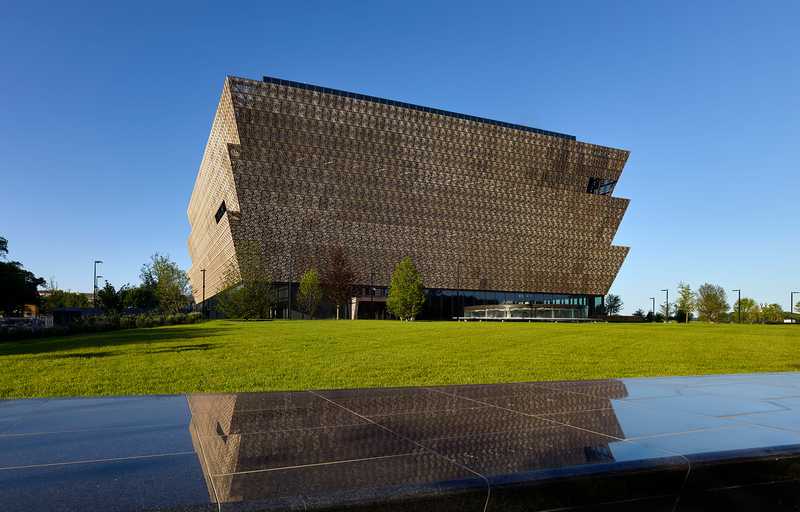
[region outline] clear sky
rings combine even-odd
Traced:
[[[615,241],[633,247],[611,291],[622,295],[627,312],[649,305],[649,298],[684,279],[695,287],[706,281],[744,290],[745,295],[787,306],[789,289],[800,290],[800,210],[798,206],[800,143],[800,2],[624,2],[288,2],[128,2],[66,3],[3,2],[0,20],[0,204],[0,234],[8,237],[11,256],[42,277],[54,277],[61,287],[90,292],[93,258],[105,260],[101,273],[115,285],[138,281],[138,269],[154,251],[166,253],[188,268],[186,209],[225,75],[259,78],[266,74],[574,134],[579,140],[631,150],[632,154],[614,195],[633,199]]]

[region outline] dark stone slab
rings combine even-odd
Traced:
[[[421,451],[420,447],[373,424],[273,432],[262,434],[234,434],[224,438],[203,436],[199,438],[207,455],[208,469],[212,475],[216,475],[355,460],[408,454]]]
[[[371,417],[373,421],[399,435],[423,444],[425,441],[446,438],[451,438],[484,433],[523,431],[545,426],[552,426],[552,422],[538,418],[490,406],[480,406],[475,408],[376,416]]]
[[[394,388],[396,389],[372,390],[368,389],[350,390],[320,391],[319,395],[354,413],[367,417],[391,414],[475,408],[476,402],[467,399],[422,388]]]
[[[322,465],[304,466],[271,471],[244,473],[214,477],[214,485],[220,498],[222,510],[284,510],[287,505],[301,503],[309,510],[365,510],[398,511],[432,510],[478,512],[483,510],[488,496],[488,487],[486,481],[473,473],[432,453],[420,453]]]
[[[736,424],[732,420],[671,410],[652,409],[628,404],[622,401],[616,400],[611,408],[601,410],[552,414],[541,416],[547,419],[575,427],[588,430],[623,439],[633,439],[673,433],[712,429],[728,427]]]
[[[84,511],[127,512],[131,511],[210,512],[218,509],[207,489],[197,454],[187,454],[111,461],[99,463],[67,464],[12,470],[0,470],[0,500],[3,512],[67,512]]]
[[[11,467],[51,464],[73,463],[77,462],[115,459],[172,453],[193,453],[193,448],[187,426],[172,426],[170,427],[141,427],[106,429],[101,431],[91,430],[44,434],[0,435],[0,469]]]
[[[800,510],[800,481],[786,481],[773,483],[709,490],[688,494],[682,497],[676,510],[678,512],[701,512],[721,510],[732,512],[768,511],[773,512],[795,512]]]
[[[225,393],[176,396],[0,401],[0,501],[6,510],[215,510],[526,511],[548,510],[585,511],[684,510],[797,510],[800,502],[800,373],[633,379],[267,393]]]
[[[10,405],[0,405],[0,418],[10,418],[14,422],[1,433],[10,434],[37,433],[52,433],[85,430],[124,428],[139,426],[165,426],[188,425],[191,415],[184,396],[150,396],[141,397],[53,399],[34,403],[29,407],[19,401]]]

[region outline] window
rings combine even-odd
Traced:
[[[616,184],[616,180],[605,179],[601,178],[591,177],[590,176],[587,188],[587,192],[592,194],[603,195],[610,195],[613,191]]]
[[[216,224],[217,222],[218,224],[226,212],[226,205],[224,201],[225,200],[223,200],[215,215]]]

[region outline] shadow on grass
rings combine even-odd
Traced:
[[[99,333],[83,334],[62,337],[0,343],[0,356],[34,354],[40,354],[88,348],[99,348],[118,347],[126,345],[148,343],[159,343],[175,341],[185,342],[196,339],[214,337],[227,332],[231,329],[219,328],[201,328],[174,327],[170,328],[157,328],[122,330]],[[215,345],[207,343],[189,344],[185,343],[174,347],[160,347],[151,351],[143,350],[142,353],[178,352],[188,350],[208,350]],[[105,351],[94,353],[96,357],[106,357],[110,355],[117,355],[122,351]],[[93,357],[82,354],[64,354],[63,358],[86,358]]]
[[[200,344],[188,345],[180,345],[161,348],[153,350],[149,350],[141,352],[147,354],[170,353],[174,353],[192,351],[203,351],[208,350],[214,347],[219,344],[205,343]]]
[[[110,351],[106,352],[89,352],[72,354],[44,355],[37,359],[51,359],[55,360],[62,359],[87,359],[102,358],[119,355],[123,353],[119,351]]]
[[[63,354],[43,354],[36,359],[48,359],[52,360],[73,359],[90,359],[111,357],[114,356],[126,356],[148,354],[154,354],[175,353],[195,351],[205,351],[213,348],[219,344],[204,343],[193,345],[180,345],[161,348],[152,350],[132,351],[117,351],[87,352]]]

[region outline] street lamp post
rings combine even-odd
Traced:
[[[660,290],[666,293],[665,308],[665,323],[669,323],[669,290],[667,289]]]
[[[205,291],[205,283],[206,269],[201,269],[202,277],[202,304],[201,308],[202,314],[202,318],[205,319],[206,317]]]
[[[739,293],[738,294],[737,306],[738,312],[738,323],[740,324],[742,323],[741,310],[742,305],[741,302],[741,290],[739,289],[734,289],[731,291]]]
[[[93,296],[92,307],[96,310],[96,303],[97,283],[97,265],[103,263],[102,260],[94,260],[93,281]]]
[[[651,297],[650,299],[652,300],[652,317],[651,321],[654,322],[655,322],[655,317],[656,313],[655,312],[655,297]]]

